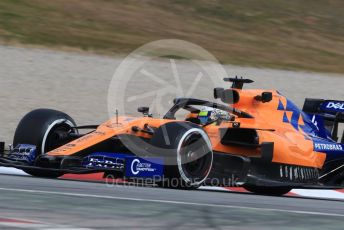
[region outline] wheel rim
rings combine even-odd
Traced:
[[[178,167],[181,177],[183,181],[192,186],[198,186],[204,182],[208,176],[212,167],[213,155],[211,144],[208,137],[203,130],[197,129],[192,129],[187,132],[183,136],[179,145],[177,154]]]
[[[45,153],[63,145],[69,142],[69,138],[67,134],[71,132],[73,133],[77,133],[77,130],[73,129],[74,123],[69,120],[64,119],[61,119],[54,121],[47,129],[42,142],[41,153],[41,154],[45,154]],[[65,137],[62,136],[65,134]]]
[[[198,141],[202,142],[202,144],[206,143],[199,138],[202,137],[198,134],[190,134],[192,135],[188,136],[183,144],[181,151],[182,165],[183,171],[188,175],[191,177],[195,177],[199,175],[200,175],[204,176],[205,174],[204,170],[203,170],[206,163],[207,157],[206,153],[205,152],[203,157],[199,157],[199,153],[196,151],[198,151],[200,147],[196,145],[197,140]]]

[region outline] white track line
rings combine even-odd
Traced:
[[[292,190],[292,193],[295,193],[300,196],[310,197],[319,198],[325,198],[340,199],[344,199],[344,193],[333,190],[326,190],[308,189],[296,189]]]
[[[203,186],[199,187],[200,190],[211,191],[224,191],[229,192],[231,191],[223,187],[209,186]]]
[[[333,190],[305,189],[294,189],[290,192],[300,197],[318,198],[335,199],[339,199],[343,200],[344,198],[344,193],[337,191]],[[217,187],[207,186],[202,186],[198,189],[208,191],[219,191],[236,192],[235,190],[231,190],[230,188]]]
[[[42,230],[93,230],[90,228],[83,228],[68,226],[63,226],[52,224],[39,224],[21,223],[4,223],[0,222],[0,228],[3,229],[11,229],[13,228],[18,229],[23,229]]]
[[[291,192],[299,196],[304,197],[320,198],[337,199],[344,199],[344,193],[339,192],[334,190],[326,190],[306,189],[293,189]],[[26,173],[19,169],[6,167],[0,167],[0,174],[15,175],[28,176],[30,175]],[[232,190],[228,189],[222,187],[202,186],[201,185],[200,190],[211,191],[225,191],[229,192]]]
[[[141,202],[160,203],[164,204],[185,205],[196,206],[216,208],[231,208],[251,210],[260,211],[266,211],[286,213],[312,215],[323,216],[340,217],[344,217],[344,214],[332,213],[315,212],[296,210],[271,209],[269,208],[260,208],[240,206],[232,205],[223,205],[219,204],[199,203],[187,202],[167,200],[145,199],[140,198],[118,197],[114,196],[96,195],[91,194],[71,193],[62,192],[46,191],[32,190],[18,189],[4,188],[0,188],[0,190],[4,191],[19,192],[37,194],[49,194],[66,196],[77,197],[96,198],[116,200],[132,201]]]
[[[7,167],[0,167],[0,174],[16,175],[27,175],[25,176],[30,175],[28,174],[23,171],[19,169]]]

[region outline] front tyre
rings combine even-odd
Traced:
[[[211,170],[213,161],[213,153],[211,144],[209,138],[203,129],[196,125],[186,122],[182,123],[172,122],[164,125],[159,128],[152,139],[151,144],[160,149],[159,153],[164,152],[165,164],[164,180],[157,184],[162,187],[175,188],[194,189],[199,187],[207,178]]]
[[[71,141],[69,133],[78,133],[74,128],[76,125],[73,119],[68,115],[62,112],[54,110],[48,109],[37,109],[30,112],[24,116],[18,125],[14,137],[13,146],[20,144],[28,144],[36,146],[36,157],[43,155],[50,151],[63,145]],[[61,176],[62,174],[58,172],[54,172],[26,169],[25,172],[31,175],[41,177],[55,178]]]

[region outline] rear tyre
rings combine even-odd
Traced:
[[[54,110],[48,109],[37,109],[30,112],[24,116],[18,125],[14,137],[13,146],[20,144],[30,144],[36,146],[36,157],[43,155],[47,152],[50,151],[67,143],[70,141],[69,136],[70,132],[76,133],[78,130],[73,129],[76,125],[73,119],[68,115],[62,112]],[[32,170],[26,169],[25,172],[31,175],[39,177],[55,178],[60,176],[64,174],[56,172],[50,172],[38,170]]]
[[[151,141],[151,143],[155,148],[154,152],[164,153],[163,154],[165,165],[164,176],[163,180],[158,183],[159,186],[167,188],[197,189],[207,178],[212,167],[213,155],[212,147],[209,139],[206,133],[197,125],[187,122],[175,122],[162,125],[155,133]]]
[[[260,195],[277,196],[281,196],[286,194],[292,190],[292,188],[286,187],[269,187],[261,186],[247,185],[242,186],[247,190],[253,193]]]

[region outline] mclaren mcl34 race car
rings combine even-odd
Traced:
[[[282,195],[294,188],[344,188],[344,138],[339,128],[340,123],[344,123],[344,102],[336,100],[306,99],[302,111],[291,101],[276,90],[260,90],[243,89],[244,84],[254,81],[241,78],[224,78],[233,85],[228,89],[214,88],[215,102],[191,98],[176,98],[173,105],[162,118],[154,118],[147,107],[137,108],[143,115],[139,117],[117,116],[99,125],[77,126],[72,118],[65,113],[49,109],[38,109],[30,112],[22,118],[15,132],[12,149],[6,150],[2,147],[1,166],[18,168],[34,176],[41,177],[56,178],[68,173],[78,174],[104,172],[104,177],[110,176],[130,181],[148,181],[162,187],[190,189],[205,185],[228,186],[242,186],[253,193],[272,195]],[[177,119],[178,114],[182,114],[182,118]]]

